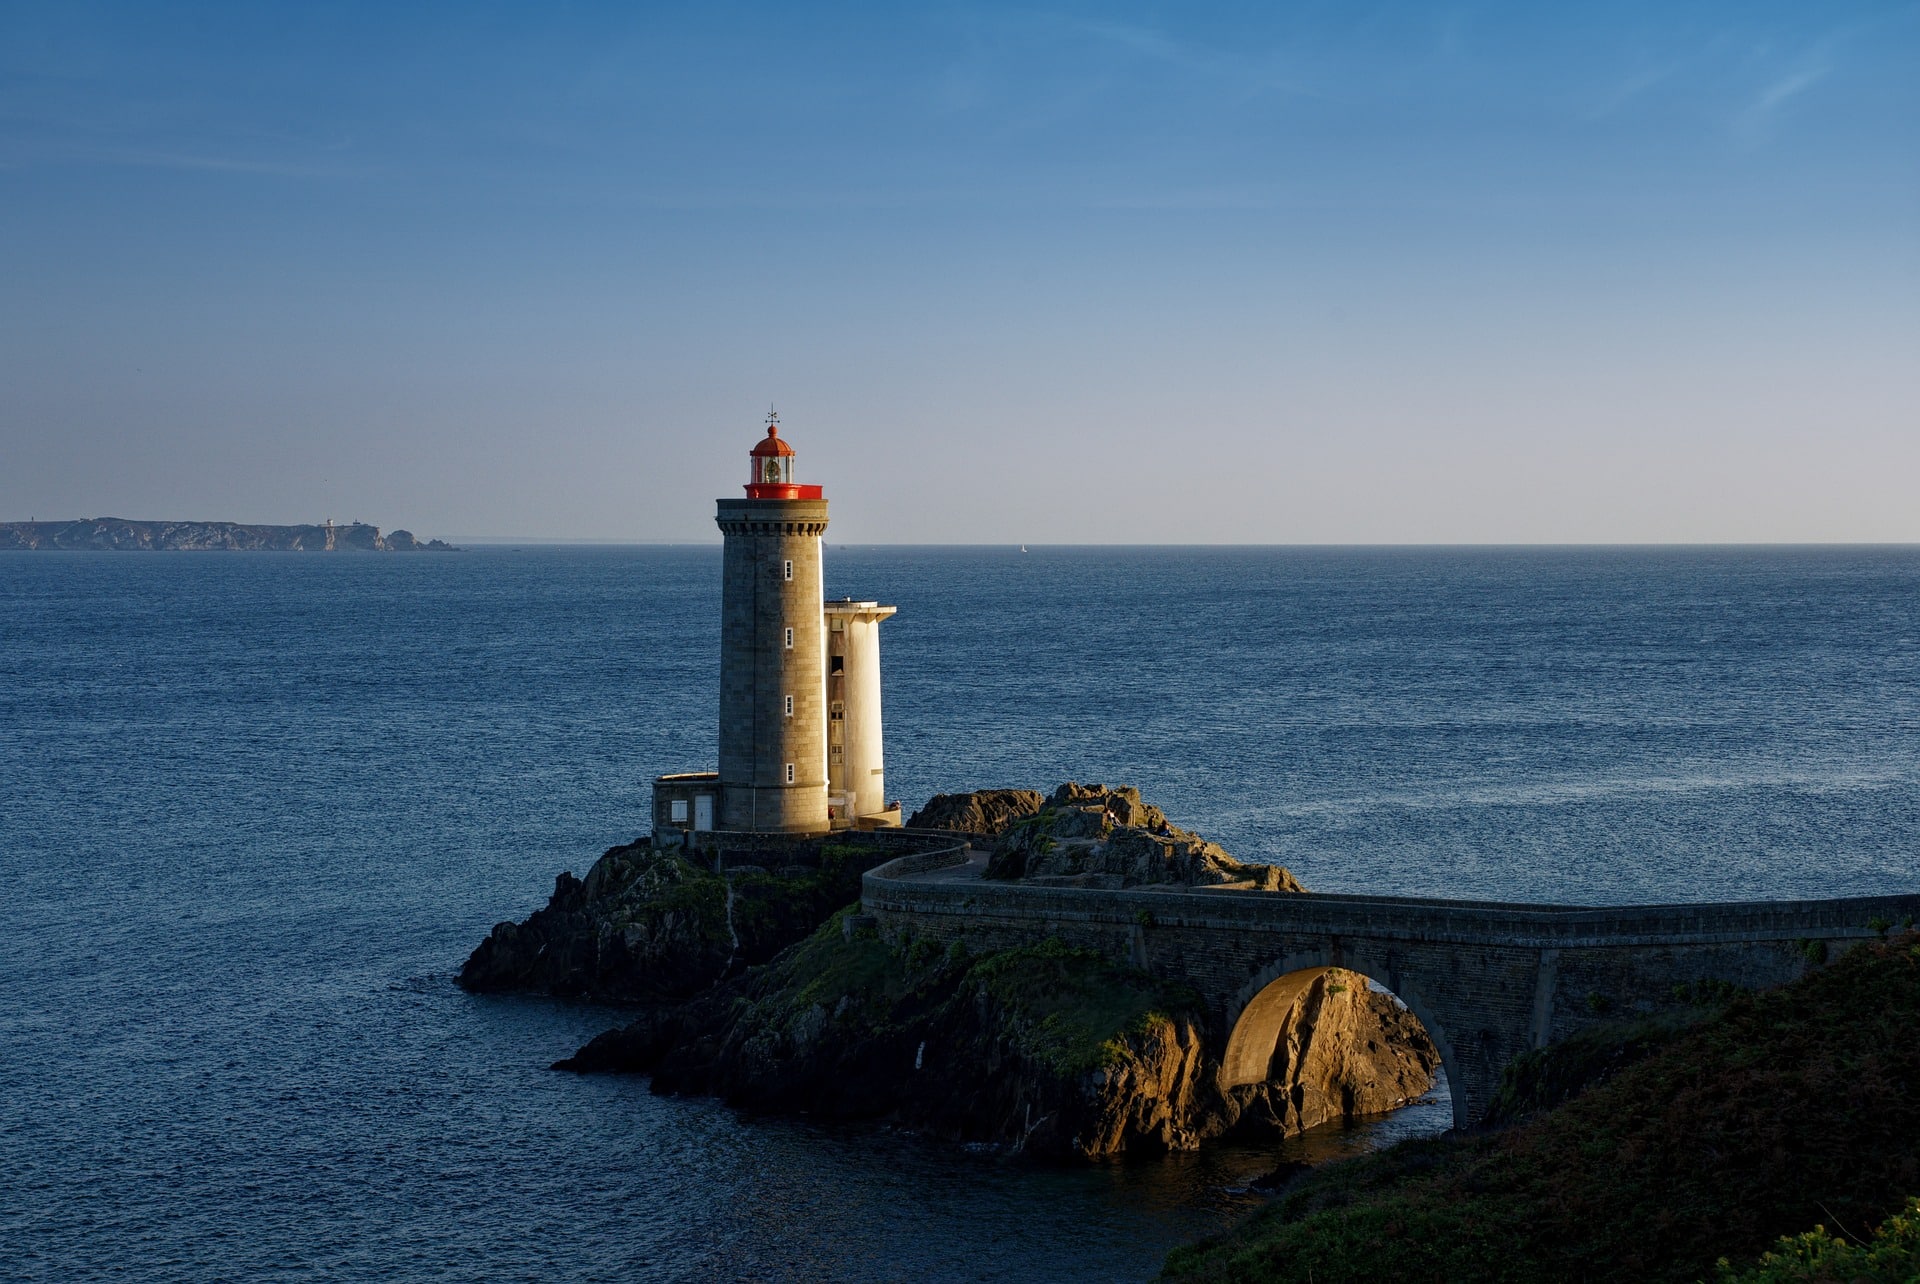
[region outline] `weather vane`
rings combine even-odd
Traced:
[[[771,427],[778,424],[779,418],[777,412],[773,407],[771,403],[767,419],[767,424]]]

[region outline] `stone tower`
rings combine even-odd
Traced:
[[[824,832],[830,829],[823,613],[822,538],[828,522],[828,506],[820,487],[795,484],[793,448],[779,437],[777,416],[769,414],[766,437],[753,447],[745,499],[719,499],[716,520],[723,534],[723,569],[718,776],[721,829],[764,832]]]
[[[848,598],[823,602],[822,539],[829,515],[821,486],[796,484],[793,448],[779,436],[777,416],[769,414],[765,436],[753,448],[745,499],[719,499],[716,520],[724,536],[718,769],[657,776],[652,790],[655,844],[693,848],[704,832],[819,834],[848,828],[869,829],[900,825],[900,806],[885,799],[878,626],[895,614],[895,607]]]

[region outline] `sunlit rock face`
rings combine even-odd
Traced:
[[[1137,788],[1063,783],[1033,814],[1012,824],[1000,837],[989,861],[986,877],[1108,888],[1162,884],[1233,887],[1295,893],[1305,890],[1285,867],[1241,862],[1214,843],[1170,824],[1160,808],[1144,803]]]
[[[1235,1114],[1234,1129],[1246,1133],[1292,1134],[1333,1120],[1390,1111],[1430,1091],[1441,1060],[1438,1050],[1413,1014],[1389,994],[1372,989],[1363,975],[1331,967],[1312,978],[1278,1024],[1265,1081],[1223,1090]]]
[[[1222,1091],[1218,1086],[1218,1065],[1207,1053],[1201,1030],[1190,1015],[1153,1021],[1119,1040],[1123,1053],[1084,1084],[1068,1148],[1090,1159],[1140,1151],[1190,1150],[1221,1135],[1286,1136],[1326,1123],[1394,1110],[1430,1090],[1441,1058],[1417,1020],[1390,996],[1370,990],[1361,976],[1334,968],[1316,980],[1288,1015],[1277,1038],[1270,1081]]]

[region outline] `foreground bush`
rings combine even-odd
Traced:
[[[1812,1231],[1781,1240],[1774,1250],[1764,1254],[1756,1266],[1739,1271],[1722,1259],[1716,1277],[1720,1284],[1907,1284],[1920,1278],[1920,1197],[1910,1200],[1905,1211],[1886,1220],[1866,1243],[1837,1238],[1818,1225]]]

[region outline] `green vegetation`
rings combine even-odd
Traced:
[[[800,982],[788,1001],[790,1010],[803,1010],[819,1004],[831,1008],[844,997],[852,997],[867,1006],[886,1006],[914,988],[911,974],[901,967],[901,962],[871,929],[847,934],[844,921],[855,911],[851,906],[832,915],[821,928],[795,948],[794,954],[780,961],[783,970]]]
[[[1910,1199],[1904,1211],[1886,1219],[1866,1242],[1837,1238],[1820,1226],[1799,1235],[1784,1238],[1754,1266],[1740,1271],[1722,1258],[1717,1267],[1716,1280],[1723,1284],[1909,1284],[1920,1279],[1920,1198]]]
[[[604,855],[587,877],[589,895],[609,906],[608,924],[617,931],[633,926],[651,927],[666,920],[694,923],[698,939],[723,946],[730,940],[726,920],[726,890],[721,878],[678,855],[638,849],[617,849]]]
[[[1071,949],[1052,937],[1040,945],[973,955],[958,941],[946,946],[925,937],[892,947],[870,929],[848,933],[844,925],[852,908],[840,912],[769,968],[754,997],[761,1007],[752,1024],[791,1027],[815,1007],[851,1013],[863,1038],[883,1037],[974,1006],[982,995],[996,1005],[1004,1019],[997,1024],[1020,1055],[1066,1080],[1121,1062],[1128,1054],[1124,1040],[1170,1020],[1168,1013],[1198,1010],[1198,999],[1187,989],[1111,965],[1095,952]]]
[[[1717,980],[1703,980],[1673,985],[1671,993],[1675,1001],[1697,1008],[1713,1008],[1723,1006],[1746,992],[1744,988],[1729,982]]]
[[[988,955],[972,966],[961,986],[963,991],[979,986],[1008,1009],[1015,1041],[1023,1053],[1063,1077],[1072,1077],[1120,1063],[1128,1054],[1123,1036],[1143,1034],[1169,1020],[1168,1011],[1198,1010],[1198,998],[1184,987],[1164,983],[1146,974],[1116,968],[1095,952],[1071,949],[1054,937],[1038,946],[1007,950]]]
[[[885,853],[849,844],[827,843],[821,848],[816,865],[787,867],[775,873],[752,865],[730,870],[724,877],[674,857],[681,870],[680,881],[655,897],[659,909],[682,908],[696,916],[703,939],[721,943],[730,941],[726,888],[730,881],[733,889],[732,932],[738,935],[741,956],[748,962],[765,961],[790,943],[805,938],[836,908],[858,899],[861,874],[872,865],[887,858]]]
[[[1749,1264],[1778,1240],[1817,1222],[1860,1229],[1895,1213],[1920,1185],[1920,987],[1920,944],[1912,936],[1857,947],[1829,966],[1777,991],[1741,996],[1601,1084],[1548,1113],[1501,1133],[1419,1143],[1313,1172],[1233,1234],[1172,1253],[1164,1277],[1215,1281],[1353,1281],[1382,1279],[1696,1281],[1715,1272],[1717,1258]],[[1755,1279],[1851,1279],[1844,1271],[1829,1275],[1755,1275]],[[1791,1252],[1837,1254],[1800,1236]],[[1911,1228],[1896,1218],[1888,1243],[1901,1244]]]
[[[1509,1125],[1558,1106],[1670,1044],[1680,1033],[1706,1015],[1697,1010],[1666,1013],[1651,1017],[1590,1027],[1543,1049],[1532,1050],[1514,1059],[1504,1070],[1485,1122],[1496,1127]],[[1675,986],[1676,999],[1689,992],[1688,987]]]

